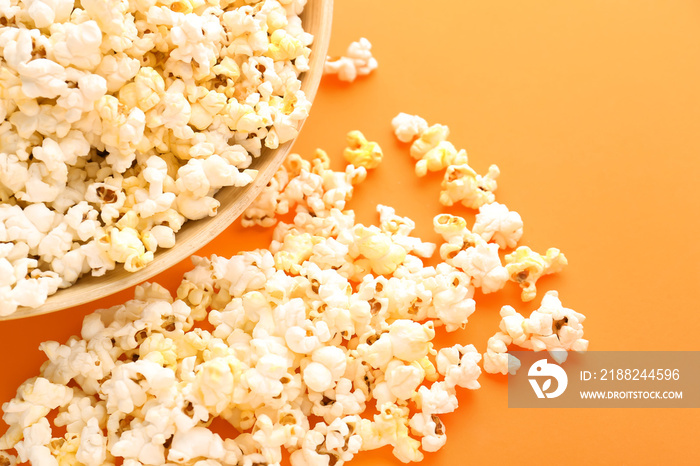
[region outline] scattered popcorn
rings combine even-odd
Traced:
[[[288,213],[293,207],[298,214],[310,214],[321,216],[335,209],[342,211],[352,196],[355,185],[363,181],[367,173],[365,168],[348,165],[344,172],[336,172],[330,169],[328,155],[319,148],[310,162],[297,154],[290,154],[278,171],[256,199],[242,214],[242,226],[258,225],[268,227],[276,224],[276,216]]]
[[[366,38],[361,38],[356,42],[352,42],[348,47],[345,55],[337,58],[327,57],[324,68],[324,74],[330,75],[335,74],[340,81],[353,82],[359,76],[367,75],[377,68],[378,64],[376,59],[372,55],[371,51],[372,45]]]
[[[403,142],[409,142],[418,137],[410,146],[410,155],[417,160],[415,171],[417,176],[423,177],[430,171],[437,171],[446,170],[439,199],[442,205],[451,206],[459,202],[467,208],[478,209],[484,205],[494,203],[496,197],[493,193],[497,188],[496,180],[500,173],[499,168],[495,165],[491,165],[486,175],[479,175],[468,163],[468,157],[465,150],[457,150],[453,144],[447,140],[451,131],[447,126],[438,124],[428,127],[426,121],[418,116],[400,113],[391,121],[396,137]]]
[[[37,0],[4,5],[0,25],[0,113],[4,122],[0,125],[0,242],[21,247],[1,264],[2,270],[12,267],[14,280],[0,284],[0,316],[12,314],[19,306],[38,307],[58,289],[70,286],[83,274],[101,275],[122,263],[127,271],[137,271],[151,262],[157,249],[174,247],[176,234],[185,221],[216,215],[220,203],[213,197],[222,187],[249,185],[258,173],[249,167],[264,147],[273,149],[297,136],[298,125],[308,114],[310,104],[300,87],[299,75],[307,70],[313,37],[302,30],[300,17],[305,1],[249,0],[245,2],[140,1],[78,2]],[[337,206],[346,194],[342,180],[362,178],[359,167],[331,180],[317,174],[332,193],[325,202]],[[364,43],[350,48],[358,61],[368,53]]]
[[[475,310],[474,289],[489,293],[501,289],[509,279],[518,282],[533,298],[538,277],[561,270],[567,259],[553,247],[544,257],[521,245],[502,264],[498,249],[515,247],[522,234],[521,216],[491,199],[494,186],[475,176],[469,206],[479,209],[472,231],[464,218],[444,213],[433,218],[433,229],[443,238],[438,265],[426,266],[421,259],[432,257],[438,246],[412,235],[416,224],[390,207],[378,204],[379,225],[361,225],[347,206],[355,187],[381,159],[381,151],[358,132],[350,132],[345,171],[331,171],[328,154],[318,149],[309,161],[292,153],[242,218],[243,225],[275,226],[269,247],[230,257],[193,258],[194,269],[186,273],[174,296],[156,283],[138,286],[133,301],[85,316],[81,333],[63,344],[48,341],[40,346],[48,359],[38,375],[20,386],[14,399],[2,406],[8,430],[0,439],[0,465],[28,461],[40,464],[177,464],[207,466],[226,464],[280,464],[285,449],[293,466],[343,464],[360,452],[388,446],[402,462],[419,461],[446,443],[446,429],[439,416],[458,409],[458,388],[479,389],[482,370],[489,373],[515,373],[521,363],[506,352],[510,344],[537,351],[548,350],[559,363],[569,351],[586,351],[589,342],[582,337],[584,316],[562,306],[555,291],[546,293],[539,308],[526,318],[504,305],[498,332],[489,339],[483,357],[473,344],[436,348],[436,328],[451,332],[464,327]],[[33,203],[25,216],[14,218],[15,205],[0,206],[0,234],[14,234],[22,241],[0,244],[0,294],[20,288],[9,306],[30,301],[37,289],[16,283],[22,276],[57,288],[63,279],[54,272],[36,273],[37,260],[28,258],[30,248],[38,248],[77,277],[80,270],[122,262],[132,269],[149,260],[155,249],[174,244],[174,235],[186,218],[196,217],[196,204],[214,210],[212,193],[229,182],[245,184],[252,175],[237,170],[204,141],[189,149],[181,165],[151,154],[139,175],[105,177],[86,190],[85,199],[57,213],[47,201]],[[287,7],[270,0],[259,8],[273,34],[255,36],[255,18],[238,9],[223,14],[227,29],[241,32],[232,49],[268,52],[265,58],[294,56],[304,44],[282,26],[290,23]],[[428,127],[415,117],[404,116],[397,123],[403,138],[417,138],[411,146],[423,172],[466,167],[466,152],[453,150],[446,127]],[[175,22],[172,8],[150,7],[148,15],[177,30],[173,44],[196,55],[188,72],[195,74],[215,62],[196,39],[205,29]],[[38,155],[46,166],[46,177],[64,175],[48,154],[60,153],[49,141]],[[240,434],[225,440],[209,427],[216,417],[230,423]],[[245,127],[256,124],[255,114],[239,104],[234,118]],[[227,62],[224,76],[251,73],[251,68]],[[157,82],[137,91],[155,102],[160,88]],[[97,238],[82,251],[71,247],[75,237]],[[103,8],[99,27],[111,27],[109,6]],[[144,231],[142,212],[149,212],[154,222]],[[177,3],[189,16],[199,6]],[[103,39],[118,47],[126,47],[123,39]],[[87,12],[103,6],[82,0]],[[215,96],[198,105],[217,107]],[[288,222],[277,218],[292,211],[295,215]],[[37,184],[41,196],[55,194]],[[110,244],[95,254],[94,244]],[[248,157],[248,152],[235,150],[235,157]],[[52,423],[46,416],[56,410]]]
[[[549,248],[544,256],[532,251],[528,246],[520,246],[513,253],[509,254],[505,257],[507,273],[511,281],[518,283],[523,290],[521,294],[522,300],[526,302],[534,299],[536,295],[536,281],[543,276],[561,271],[568,262],[564,254],[555,248]]]
[[[455,148],[448,140],[449,127],[437,124],[430,126],[419,116],[400,113],[391,121],[395,135],[402,142],[412,142],[409,154],[418,161],[415,168],[417,176],[424,176],[430,171],[445,170],[439,199],[441,204],[449,206],[459,203],[468,208],[480,210],[471,231],[463,218],[448,214],[441,214],[435,217],[433,223],[435,231],[441,235],[445,241],[439,249],[441,259],[468,275],[472,286],[480,288],[483,293],[491,293],[502,289],[508,280],[518,283],[522,287],[521,299],[526,302],[536,297],[536,282],[543,275],[559,272],[567,262],[566,258],[557,248],[550,248],[544,257],[523,245],[505,257],[505,265],[500,261],[499,249],[515,248],[523,235],[523,223],[519,214],[496,202],[494,193],[500,171],[496,165],[491,165],[486,175],[480,175],[469,165],[466,152]],[[556,324],[541,315],[555,313],[535,311],[528,321],[507,305],[502,311],[501,330],[488,340],[487,349],[483,356],[483,368],[488,373],[515,374],[521,363],[507,352],[507,346],[513,343],[534,351],[550,350],[556,361],[563,362],[566,358],[566,350],[585,351],[588,342],[582,339],[582,315],[571,312],[572,325],[562,326],[569,322],[569,316],[560,317]],[[438,371],[445,376],[446,370],[440,366],[457,359],[457,349],[444,349],[438,355]],[[555,292],[548,292],[543,299],[543,309],[562,309]],[[422,432],[428,424],[426,418],[416,418],[414,429]],[[565,337],[565,345],[558,337],[560,330]]]
[[[42,366],[40,375],[21,386],[15,399],[4,405],[4,420],[12,426],[0,440],[2,451],[15,450],[21,459],[51,462],[70,456],[84,464],[192,464],[194,460],[223,464],[251,461],[279,464],[283,447],[291,452],[292,464],[343,464],[358,452],[390,445],[400,461],[418,461],[424,457],[420,450],[435,451],[445,443],[445,429],[438,416],[457,408],[457,386],[477,390],[481,356],[472,345],[435,350],[434,343],[436,324],[450,331],[463,327],[474,308],[469,276],[445,263],[426,268],[419,258],[433,254],[436,246],[411,236],[415,223],[385,206],[379,206],[379,227],[356,224],[350,211],[320,210],[315,217],[302,208],[291,223],[278,222],[270,249],[242,253],[231,258],[194,258],[195,269],[186,273],[174,297],[157,284],[138,286],[134,301],[86,316],[80,337],[73,337],[64,345],[50,341],[40,346],[50,360]],[[223,418],[242,433],[234,439],[223,440],[208,427],[214,417]],[[362,418],[371,400],[381,409],[372,419]],[[55,408],[58,412],[52,427],[44,416]],[[196,323],[207,320],[213,330],[202,330]],[[53,429],[66,425],[65,435]],[[412,404],[420,410],[411,417]],[[329,171],[317,159],[316,166]],[[437,355],[437,368],[430,360]]]
[[[548,351],[554,360],[560,364],[567,360],[567,351],[585,352],[588,347],[588,340],[583,338],[583,324],[585,316],[570,309],[564,308],[558,297],[558,291],[548,291],[543,298],[539,309],[532,312],[529,318],[525,318],[510,306],[504,306],[500,312],[502,318],[499,325],[500,331],[489,339],[487,350],[484,354],[484,371],[491,373],[514,374],[520,366],[519,361],[514,357],[506,353],[508,345],[514,344],[523,348],[535,351]]]

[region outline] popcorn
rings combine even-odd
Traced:
[[[382,150],[377,143],[368,141],[360,131],[350,131],[347,136],[348,147],[344,151],[345,159],[351,164],[356,167],[363,167],[369,170],[377,167],[381,161],[383,156]]]
[[[521,294],[521,299],[526,302],[533,300],[536,295],[536,283],[542,276],[559,272],[568,262],[564,254],[555,248],[549,248],[544,256],[532,251],[528,246],[521,246],[512,253],[505,256],[506,264],[506,270],[510,280],[519,284],[523,290]]]
[[[392,125],[396,137],[402,142],[407,143],[412,141],[416,137],[420,137],[428,128],[427,122],[419,116],[404,113],[400,113],[392,119]]]
[[[468,208],[477,209],[486,204],[493,203],[495,199],[493,192],[497,187],[496,179],[501,173],[496,165],[491,165],[486,176],[478,175],[468,164],[459,164],[457,165],[450,165],[447,169],[442,184],[442,190],[440,194],[440,201],[443,205],[450,206],[458,202]]]
[[[583,323],[585,316],[570,309],[564,308],[558,297],[558,291],[549,291],[545,295],[539,308],[531,313],[530,318],[525,318],[509,306],[504,306],[500,312],[502,318],[499,326],[500,330],[497,334],[490,338],[487,351],[484,355],[484,371],[492,373],[500,372],[504,374],[508,372],[513,374],[521,366],[515,357],[506,354],[506,346],[512,343],[526,349],[537,351],[547,350],[555,361],[561,364],[566,360],[568,351],[585,352],[588,347],[588,340],[583,339]]]
[[[421,413],[416,413],[409,422],[412,434],[421,436],[421,446],[424,451],[431,452],[438,451],[445,444],[447,439],[445,426],[437,415]]]
[[[271,226],[276,223],[275,215],[288,213],[293,208],[299,213],[312,213],[316,216],[325,216],[334,209],[343,210],[353,194],[354,186],[364,180],[367,172],[364,167],[347,166],[344,172],[337,172],[330,169],[328,156],[323,150],[317,150],[310,162],[301,158],[298,154],[291,154],[259,196],[243,213],[242,222],[245,227],[257,224],[263,226]]]
[[[3,451],[0,451],[0,464],[1,464],[5,466],[14,466],[17,464],[17,460],[16,456],[12,455],[9,454]]]
[[[393,360],[387,367],[385,374],[386,382],[391,393],[399,400],[407,400],[413,397],[418,387],[424,379],[425,373],[421,366],[416,364],[406,365],[401,361],[397,360]]]
[[[432,257],[437,246],[412,235],[416,223],[387,206],[378,205],[379,225],[361,225],[346,207],[356,183],[363,180],[370,165],[331,171],[327,154],[319,149],[309,161],[292,153],[243,219],[245,224],[275,225],[269,247],[230,257],[193,258],[194,269],[186,273],[174,296],[157,284],[138,286],[133,301],[86,316],[80,336],[71,337],[65,345],[50,341],[40,345],[48,359],[37,376],[19,387],[16,398],[2,406],[9,428],[0,441],[0,450],[14,449],[19,461],[95,464],[280,464],[285,448],[293,465],[343,464],[360,451],[391,445],[395,456],[403,462],[422,461],[425,451],[438,451],[446,442],[446,429],[438,416],[458,408],[457,388],[480,389],[481,361],[485,372],[515,373],[521,363],[506,352],[510,343],[536,351],[548,350],[560,362],[569,350],[586,351],[589,342],[582,337],[584,316],[562,306],[555,291],[546,294],[539,309],[526,318],[509,306],[502,307],[499,331],[490,338],[483,356],[470,344],[435,349],[436,325],[450,332],[464,327],[475,308],[475,287],[487,293],[499,290],[516,273],[532,268],[533,281],[565,260],[557,250],[543,257],[521,246],[500,263],[499,247],[514,247],[523,232],[520,216],[499,203],[482,204],[472,232],[464,218],[444,213],[433,218],[434,229],[443,239],[438,264],[426,267],[421,258]],[[40,248],[66,276],[75,277],[87,267],[108,268],[118,261],[135,268],[149,260],[158,247],[171,247],[184,219],[216,207],[212,192],[227,184],[246,183],[255,175],[235,163],[251,163],[241,146],[218,151],[216,138],[199,137],[191,146],[179,141],[169,157],[133,155],[145,167],[140,171],[91,166],[96,182],[84,187],[85,198],[55,212],[48,201],[23,210],[15,205],[0,206],[0,234],[13,239],[0,245],[0,313],[36,298],[40,282],[50,289],[63,282],[55,273],[38,271],[39,260],[26,258],[32,248]],[[267,27],[276,31],[295,23],[282,12],[296,6],[267,2],[260,7],[242,6],[248,13],[224,16],[231,30],[242,30],[235,48],[265,51],[262,38],[254,38],[256,12],[265,12]],[[421,134],[412,146],[426,172],[467,156],[449,147],[446,127],[423,128],[417,119],[402,124],[418,126]],[[188,70],[171,63],[182,74],[203,72],[210,49],[198,47],[199,30],[190,31],[178,14],[190,15],[202,6],[176,3],[186,14],[162,6],[150,8],[147,14],[164,25],[180,27],[178,41],[202,58]],[[267,116],[254,113],[261,96],[251,93],[234,110],[239,124],[254,126]],[[57,157],[67,157],[49,141],[42,159],[48,179],[64,175]],[[307,38],[296,36],[302,46],[287,38],[288,29],[276,35],[274,54],[301,53]],[[218,419],[230,423],[240,434],[225,441],[209,427]],[[176,85],[187,106],[212,90]],[[66,434],[53,440],[47,413],[58,410],[53,425],[66,428]],[[197,109],[212,115],[222,111],[215,95]],[[162,89],[148,84],[145,94],[159,108]],[[358,164],[373,160],[360,146],[352,155]],[[254,76],[260,70],[243,62],[240,74]],[[292,221],[278,221],[276,215],[295,211]],[[375,404],[379,412],[370,418],[361,417]],[[187,132],[190,124],[179,121],[176,131]],[[0,451],[1,459],[13,464],[15,457]],[[76,237],[92,242],[74,247]],[[358,145],[372,145],[357,134]]]
[[[89,20],[79,24],[75,24],[71,22],[52,24],[50,39],[52,46],[52,55],[54,60],[64,67],[73,66],[80,69],[93,70],[100,64],[102,58],[100,48],[102,41],[102,33],[96,21]],[[37,27],[47,27],[39,25],[35,23]]]
[[[372,55],[371,51],[372,45],[366,38],[360,38],[358,42],[353,42],[347,47],[346,55],[336,58],[328,57],[325,63],[324,70],[324,74],[330,75],[337,74],[340,81],[353,82],[359,76],[367,75],[377,68],[378,64],[376,59]]]
[[[454,389],[450,389],[444,381],[440,382],[435,382],[428,388],[425,386],[421,386],[418,392],[417,402],[423,413],[430,414],[441,414],[453,412],[457,408],[458,404]]]
[[[17,70],[22,81],[22,92],[28,99],[45,98],[55,98],[66,92],[68,88],[66,82],[66,71],[64,67],[59,64],[47,59],[39,58],[19,65]]]
[[[458,253],[452,261],[453,265],[461,269],[472,278],[472,282],[475,287],[481,288],[483,293],[491,293],[500,290],[508,280],[508,273],[506,268],[501,265],[500,257],[498,255],[498,245],[490,243],[481,242]]]
[[[437,359],[438,365],[438,372],[445,376],[445,383],[448,387],[452,387],[458,386],[470,389],[478,389],[480,385],[477,380],[482,371],[477,364],[481,359],[481,355],[472,344],[465,347],[461,345],[456,345],[452,347],[441,349],[438,353]]]
[[[391,240],[391,236],[382,232],[376,228],[368,228],[361,225],[356,225],[350,233],[340,239],[341,243],[353,241],[349,249],[349,255],[356,259],[355,267],[359,270],[354,274],[359,277],[371,271],[377,274],[388,274],[393,273],[406,257],[407,252],[404,248],[396,244]]]
[[[424,119],[417,116],[401,113],[391,121],[398,139],[403,142],[409,142],[418,137],[410,146],[410,155],[417,160],[415,171],[417,176],[423,177],[430,171],[446,170],[444,175],[439,200],[442,205],[451,206],[459,202],[467,208],[478,209],[487,204],[494,203],[495,197],[493,193],[497,188],[496,180],[500,173],[498,166],[492,164],[485,176],[480,175],[469,165],[466,151],[457,149],[448,139],[450,131],[447,126],[438,124],[428,127]],[[488,215],[494,215],[494,210]]]
[[[458,151],[453,144],[447,141],[449,134],[449,127],[437,124],[423,130],[419,135],[419,138],[413,142],[410,149],[410,153],[412,157],[418,160],[415,167],[416,175],[420,177],[425,176],[428,171],[438,171],[446,168],[452,165],[466,164],[468,159],[465,150]]]
[[[374,422],[363,419],[360,428],[360,434],[362,438],[362,449],[366,450],[379,448],[385,445],[393,445],[393,453],[400,461],[405,462],[422,461],[423,455],[418,449],[420,442],[408,436],[408,408],[398,406],[392,403],[386,403],[380,407],[380,414],[374,415]]]
[[[27,425],[33,425],[58,403],[55,425],[65,425],[68,433],[61,449],[34,450],[45,457],[74,458],[93,465],[119,457],[125,462],[188,464],[195,459],[220,462],[243,457],[278,462],[282,446],[291,450],[294,464],[333,458],[347,462],[361,449],[390,443],[399,459],[421,459],[420,441],[409,437],[408,401],[422,398],[424,411],[439,401],[439,387],[477,386],[478,368],[471,353],[447,362],[449,385],[434,385],[433,391],[421,391],[424,382],[435,382],[440,376],[429,359],[435,334],[433,321],[421,322],[392,316],[409,315],[415,300],[395,296],[390,305],[385,295],[397,295],[401,286],[390,281],[425,281],[417,287],[429,310],[432,290],[436,293],[436,308],[443,309],[456,299],[471,295],[467,276],[444,263],[437,268],[420,266],[410,252],[427,249],[419,239],[410,236],[414,223],[382,205],[380,212],[380,228],[354,224],[354,216],[333,209],[327,217],[309,217],[300,212],[291,226],[281,222],[276,230],[321,241],[348,242],[339,263],[351,266],[368,258],[350,253],[355,241],[351,231],[362,228],[401,249],[408,262],[399,264],[394,278],[366,276],[363,288],[355,293],[346,276],[322,259],[306,254],[292,275],[269,251],[248,252],[228,260],[216,257],[195,260],[195,269],[186,274],[175,299],[155,284],[137,288],[137,300],[86,317],[81,337],[73,337],[66,346],[53,342],[42,345],[50,361],[41,369],[47,383],[77,384],[77,388],[41,409],[31,408],[35,400],[18,392],[18,399],[5,408],[5,421],[17,423],[0,442],[10,447],[22,441]],[[114,255],[139,253],[133,230],[135,216],[124,215],[117,223]],[[207,427],[211,417],[221,416],[246,434],[225,442]],[[370,398],[378,399],[383,411],[366,427],[359,417]],[[375,330],[371,323],[377,306],[361,296],[368,291],[387,304],[386,312],[376,314]],[[194,327],[193,322],[206,319],[215,327],[211,333]],[[32,416],[22,423],[13,403]],[[461,290],[457,295],[441,297],[451,284]],[[310,414],[322,416],[325,422],[309,425]],[[381,443],[366,438],[367,432],[376,432]],[[282,422],[293,411],[295,421]],[[349,343],[359,338],[362,331],[362,344]]]
[[[102,430],[98,424],[97,419],[93,418],[88,420],[87,424],[82,430],[80,436],[80,445],[75,455],[76,460],[87,466],[98,466],[104,464],[106,457],[106,438],[102,435]]]
[[[182,464],[199,457],[215,459],[223,459],[225,452],[224,443],[221,437],[204,427],[194,427],[186,432],[178,432],[173,436],[167,459],[174,462]]]
[[[474,233],[479,234],[485,241],[489,241],[493,240],[502,249],[515,247],[522,236],[523,232],[523,223],[521,217],[517,212],[509,211],[505,205],[494,202],[494,203],[484,205],[479,208],[479,212],[476,217],[476,221],[472,229]]]
[[[507,354],[507,346],[512,343],[512,338],[501,332],[497,332],[494,336],[490,337],[487,343],[487,350],[483,356],[483,363],[484,371],[488,373],[500,373],[504,375],[509,374],[514,375],[520,367],[520,361],[514,356]]]
[[[333,386],[333,377],[331,371],[321,363],[316,362],[312,362],[303,370],[303,379],[305,384],[311,389],[318,392],[323,392],[329,389]]]
[[[0,196],[14,208],[11,217],[0,220],[0,231],[12,230],[1,242],[23,240],[30,246],[24,257],[36,256],[35,276],[24,275],[3,286],[2,315],[12,314],[18,306],[40,306],[58,285],[68,287],[86,272],[98,277],[122,263],[128,272],[147,266],[157,249],[174,247],[175,235],[185,221],[216,215],[220,203],[214,197],[220,188],[248,186],[258,174],[249,167],[264,145],[273,149],[297,136],[299,123],[308,116],[310,103],[301,89],[300,73],[307,71],[312,37],[304,32],[299,17],[305,5],[297,2],[289,11],[276,0],[262,0],[247,4],[175,1],[165,3],[86,0],[77,7],[67,0],[37,0],[2,7],[8,22],[0,27],[0,78],[4,90],[0,103],[0,114],[5,122],[0,129]],[[351,183],[364,176],[364,169],[354,168],[342,175],[327,173],[328,165],[315,171],[328,197],[309,199],[316,209],[331,205],[343,208]],[[26,296],[31,288],[34,298]]]
[[[431,349],[430,341],[434,338],[435,332],[431,321],[423,325],[409,320],[400,319],[393,322],[389,327],[389,332],[392,350],[394,356],[405,361],[412,361],[420,359],[428,354]]]

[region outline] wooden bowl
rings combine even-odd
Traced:
[[[186,258],[208,243],[234,222],[253,201],[262,189],[267,184],[290,151],[294,141],[292,140],[273,150],[264,148],[260,157],[256,158],[251,167],[259,170],[258,175],[253,183],[243,188],[227,187],[220,190],[215,197],[221,203],[217,216],[195,221],[188,221],[177,234],[177,242],[174,248],[157,251],[153,262],[137,272],[131,273],[125,271],[122,265],[100,277],[86,275],[80,278],[73,286],[60,290],[48,298],[45,304],[38,308],[20,308],[14,313],[0,320],[9,320],[45,314],[72,307],[107,296],[147,280]],[[333,0],[309,0],[301,16],[305,31],[314,35],[310,60],[310,70],[299,77],[302,82],[301,88],[306,94],[309,100],[313,101],[321,79],[331,33]]]

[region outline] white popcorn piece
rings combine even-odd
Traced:
[[[514,375],[520,367],[520,361],[515,357],[507,353],[507,346],[512,343],[512,339],[508,335],[498,331],[494,336],[490,337],[487,344],[487,350],[483,356],[483,367],[485,372],[494,374],[497,373]]]
[[[359,76],[367,75],[376,69],[378,65],[377,60],[371,55],[372,44],[365,38],[360,38],[359,41],[353,42],[349,45],[344,55],[337,58],[327,57],[324,67],[324,74],[331,75],[337,75],[339,80],[349,82],[353,82]]]
[[[437,360],[439,373],[445,376],[445,382],[448,387],[453,387],[458,386],[470,389],[477,389],[481,386],[477,380],[482,371],[477,364],[481,359],[481,355],[473,345],[461,346],[463,345],[455,345],[455,346],[441,349],[438,353]]]
[[[307,365],[303,372],[303,378],[306,385],[311,389],[318,392],[322,392],[329,389],[333,386],[333,376],[330,370],[322,364],[317,362],[312,362]]]
[[[417,115],[412,115],[404,113],[400,113],[392,119],[392,125],[395,135],[399,141],[406,143],[412,142],[414,138],[419,137],[428,129],[428,123],[424,119]]]
[[[425,386],[421,386],[418,392],[417,402],[422,412],[428,414],[441,414],[453,412],[458,407],[458,402],[453,387],[451,390],[444,381],[442,382],[435,382],[428,388]]]
[[[64,67],[73,66],[80,69],[93,70],[100,64],[102,58],[100,48],[102,41],[102,32],[96,21],[90,20],[79,24],[75,24],[70,22],[53,24],[50,29],[51,31],[50,39],[52,44],[52,56],[55,61]]]
[[[588,340],[584,339],[583,323],[585,316],[572,310],[563,307],[556,291],[549,291],[545,295],[539,308],[531,313],[530,317],[526,318],[519,314],[511,306],[504,306],[500,313],[502,318],[499,326],[500,331],[489,339],[487,351],[484,355],[484,370],[491,373],[514,374],[520,366],[519,361],[506,353],[508,344],[515,344],[523,348],[535,351],[548,351],[554,360],[561,364],[567,359],[568,351],[585,352],[588,347]]]
[[[391,344],[391,351],[395,357],[408,362],[420,359],[425,356],[430,352],[432,346],[430,342],[434,337],[435,333],[432,321],[422,325],[413,321],[400,319],[393,322],[389,327],[389,333]]]
[[[439,417],[433,414],[420,413],[416,413],[409,422],[412,434],[421,436],[421,446],[424,451],[429,452],[434,452],[439,450],[447,442],[446,429]]]
[[[393,396],[400,400],[407,400],[413,397],[418,387],[422,382],[424,378],[425,372],[420,365],[415,364],[407,365],[397,359],[388,364],[385,373],[386,382],[389,390]]]
[[[203,427],[194,427],[185,433],[176,432],[173,437],[168,456],[168,460],[180,463],[184,463],[193,459],[200,457],[215,459],[223,459],[225,454],[224,443],[220,436]]]
[[[517,212],[511,211],[504,205],[495,202],[490,204],[486,204],[480,207],[472,231],[481,236],[484,240],[488,242],[493,240],[502,249],[515,247],[522,236],[523,232],[523,223],[521,217]]]
[[[362,450],[368,450],[375,449],[385,445],[390,445],[394,448],[392,452],[401,462],[415,462],[423,460],[423,455],[419,450],[420,442],[408,436],[408,419],[409,411],[407,407],[400,407],[391,403],[380,406],[380,414],[375,415],[373,422],[366,419],[362,420],[360,426],[360,434],[362,438]]]
[[[82,430],[80,436],[80,446],[76,454],[76,460],[87,466],[96,466],[104,464],[106,457],[106,440],[96,418],[92,418],[87,421],[87,425]]]
[[[508,273],[505,267],[501,265],[500,257],[498,255],[498,245],[492,243],[488,244],[482,242],[475,246],[459,252],[452,261],[455,266],[461,269],[472,278],[474,286],[480,288],[483,293],[491,293],[500,290],[508,280]]]

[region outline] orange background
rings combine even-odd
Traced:
[[[316,146],[326,149],[341,167],[345,132],[357,128],[384,147],[385,161],[357,190],[351,205],[362,222],[375,221],[374,205],[385,202],[418,222],[417,234],[436,242],[430,219],[442,209],[438,202],[440,176],[416,179],[407,147],[394,140],[389,121],[399,111],[420,114],[430,122],[450,125],[455,146],[468,149],[471,165],[482,174],[492,162],[501,167],[497,200],[520,212],[525,223],[524,243],[541,252],[553,245],[566,253],[570,264],[561,274],[541,280],[536,301],[522,306],[517,287],[511,285],[496,296],[477,296],[477,310],[465,330],[439,338],[441,344],[474,343],[481,352],[498,325],[500,305],[511,304],[526,314],[536,307],[544,290],[558,289],[564,305],[587,315],[585,327],[591,350],[699,350],[700,214],[700,2],[689,0],[496,0],[483,1],[337,0],[331,54],[341,54],[349,42],[363,36],[371,39],[380,68],[350,86],[326,77],[295,151],[309,154]],[[622,409],[508,410],[506,378],[484,374],[478,392],[460,391],[460,410],[445,417],[449,442],[440,452],[426,455],[427,464],[450,465],[458,463],[577,464],[697,464],[695,449],[700,422],[697,410]],[[0,401],[9,401],[20,382],[36,374],[44,358],[37,348],[44,339],[63,341],[79,331],[84,314],[129,299],[132,289],[96,302],[54,314],[12,322],[0,322]],[[229,256],[237,251],[268,245],[271,231],[233,226],[199,253]],[[186,261],[153,279],[174,290],[190,264]],[[399,464],[385,448],[377,454],[362,453],[355,464]],[[466,209],[449,210],[473,218]]]

